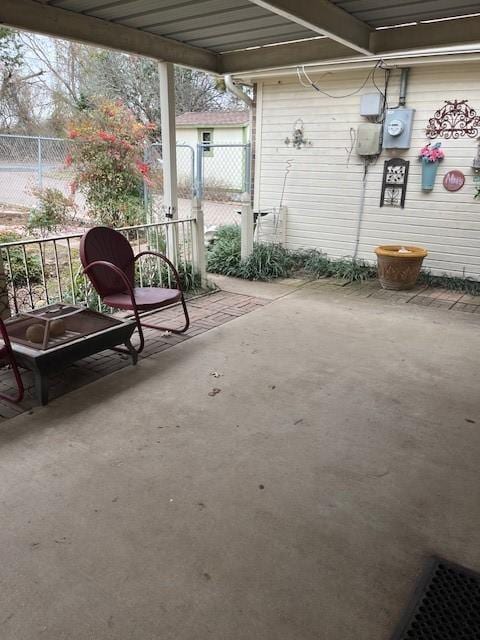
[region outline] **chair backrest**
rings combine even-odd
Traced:
[[[119,232],[107,227],[98,226],[87,231],[82,237],[80,243],[80,259],[84,268],[96,261],[106,261],[113,264],[123,271],[130,283],[134,287],[134,254],[131,246],[127,239]],[[125,284],[122,280],[113,270],[103,266],[95,266],[88,272],[88,276],[101,298],[105,296],[125,292]]]

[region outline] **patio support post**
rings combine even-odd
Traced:
[[[168,220],[178,220],[178,214],[176,147],[175,110],[174,64],[167,62],[158,62],[160,89],[161,127],[162,143],[163,177],[164,189],[164,202],[165,214]],[[176,225],[167,225],[167,257],[177,266],[178,244]]]
[[[195,272],[200,275],[202,288],[205,288],[207,284],[206,269],[205,243],[204,228],[204,215],[200,198],[196,196],[192,198],[192,218],[196,219],[193,225],[193,250],[194,266]]]
[[[254,222],[253,210],[251,204],[250,194],[246,192],[242,194],[241,219],[241,259],[244,260],[249,257],[253,250]]]

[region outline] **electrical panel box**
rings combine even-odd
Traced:
[[[411,140],[413,119],[415,110],[403,107],[399,107],[394,109],[388,109],[385,116],[383,140],[383,149],[409,149]]]
[[[370,156],[377,155],[380,151],[381,124],[371,123],[362,123],[358,125],[357,132],[356,152],[362,156]]]
[[[378,117],[381,115],[383,106],[382,102],[384,97],[378,92],[373,94],[366,94],[361,96],[360,109],[360,115],[364,117]]]

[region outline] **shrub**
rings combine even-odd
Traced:
[[[68,135],[78,143],[66,160],[66,164],[74,168],[75,178],[71,185],[72,194],[77,188],[84,194],[92,216],[95,222],[116,227],[142,223],[144,216],[144,206],[142,193],[144,180],[149,181],[150,167],[143,162],[144,145],[155,125],[142,123],[137,120],[131,111],[118,101],[101,100],[93,108],[80,111],[76,120],[70,124]]]
[[[25,287],[28,283],[25,262],[26,262],[30,284],[39,284],[42,280],[42,270],[39,256],[26,252],[26,260],[22,248],[18,247],[13,247],[8,250],[9,262],[5,257],[4,262],[5,275],[10,282],[16,287]],[[21,240],[21,236],[13,232],[0,233],[0,244]],[[3,250],[1,256],[6,256],[6,250]]]
[[[363,261],[345,258],[336,260],[329,259],[325,253],[314,249],[291,251],[279,245],[255,243],[252,253],[245,262],[241,260],[241,232],[240,227],[233,225],[219,228],[216,234],[216,241],[207,253],[207,267],[210,272],[253,280],[268,280],[280,277],[289,277],[294,271],[302,270],[306,273],[315,277],[336,277],[351,282],[376,277],[376,268]]]
[[[67,197],[60,191],[54,188],[47,188],[43,189],[36,189],[31,192],[38,198],[38,204],[31,209],[27,225],[28,230],[35,233],[39,231],[41,235],[54,232],[60,227],[64,226],[73,215],[75,208],[73,200]]]

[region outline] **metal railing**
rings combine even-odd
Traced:
[[[84,304],[92,308],[105,311],[98,296],[83,272],[79,254],[79,245],[82,234],[71,234],[54,237],[29,239],[0,244],[0,301],[3,305],[2,317],[58,302]],[[198,230],[195,217],[174,221],[131,226],[117,229],[127,237],[135,253],[149,249],[162,253],[167,253],[177,268],[187,288],[192,286],[201,268],[198,264],[196,248]],[[171,272],[159,258],[148,256],[138,262],[136,277],[139,286],[172,286]],[[172,252],[172,243],[175,248]]]

